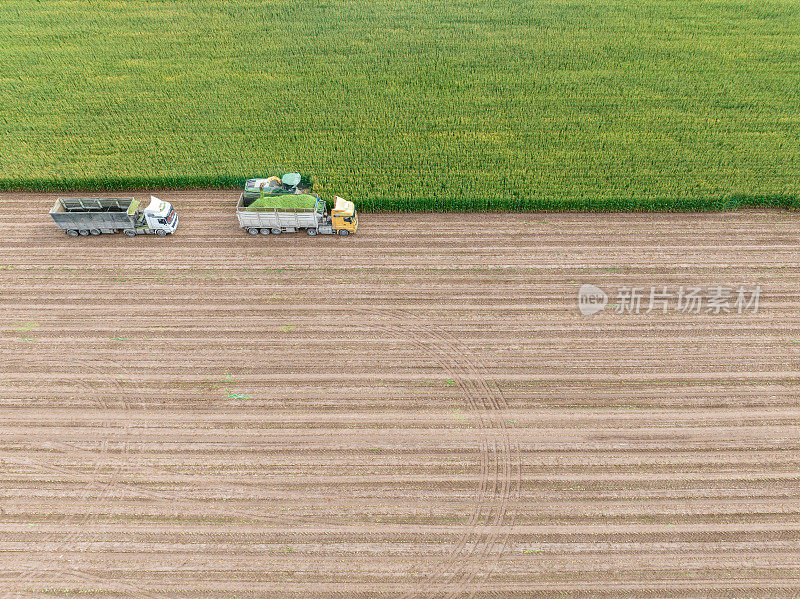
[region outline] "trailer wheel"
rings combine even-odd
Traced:
[[[156,232],[157,235],[162,237],[167,235],[167,233],[165,230],[161,229],[157,229]]]
[[[77,230],[69,229],[70,230],[66,230],[66,234],[71,237],[76,237],[80,234],[79,233]]]
[[[259,233],[259,229],[254,227],[248,229],[248,233],[251,235],[258,235]]]
[[[343,230],[339,230],[339,235],[344,237],[345,236],[349,235],[349,231],[345,229],[341,229]]]
[[[261,228],[260,230],[260,234],[263,235],[269,235],[271,232],[272,231],[268,228]]]
[[[125,229],[124,232],[125,235],[129,237],[133,237],[137,235],[136,231],[133,229]]]
[[[282,229],[277,227],[271,229],[271,233],[275,235],[278,235],[282,233]]]
[[[98,229],[92,229],[91,228],[90,233],[93,236],[97,236],[101,235],[101,231]]]
[[[313,236],[317,235],[317,230],[315,229],[310,228],[306,229],[306,231],[309,236]]]
[[[90,234],[88,230],[79,230],[79,234],[82,236],[87,236]]]

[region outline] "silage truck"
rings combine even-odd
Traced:
[[[251,179],[246,182],[245,191],[241,194],[237,207],[237,215],[240,226],[252,235],[266,235],[297,231],[303,228],[309,236],[320,234],[337,234],[345,236],[356,232],[358,225],[358,217],[353,203],[337,196],[333,209],[329,215],[325,201],[314,195],[298,192],[296,184],[289,186],[294,190],[287,192],[282,192],[276,187],[269,185],[278,178],[274,177],[269,179]]]
[[[178,225],[178,216],[170,203],[151,196],[149,205],[141,210],[139,201],[132,198],[59,198],[50,212],[57,226],[72,237],[122,232],[131,237],[141,234],[154,234],[162,237],[175,232]]]

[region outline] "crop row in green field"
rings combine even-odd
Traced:
[[[786,1],[536,0],[502,3],[467,0],[333,0],[319,4],[292,0],[39,0],[6,0],[0,4],[0,126],[0,189],[241,187],[247,177],[299,170],[311,176],[315,192],[329,200],[335,193],[354,200],[361,209],[437,210],[530,209],[717,209],[748,205],[800,206],[800,1]]]

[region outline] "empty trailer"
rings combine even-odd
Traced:
[[[151,196],[150,204],[145,209],[140,209],[139,201],[132,198],[58,198],[50,212],[55,224],[70,236],[75,237],[82,235],[99,235],[103,233],[114,233],[122,231],[129,236],[141,234],[155,234],[162,237],[177,230],[178,220],[176,212],[170,203]]]

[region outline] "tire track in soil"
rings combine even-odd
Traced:
[[[82,528],[96,521],[99,517],[98,512],[103,505],[116,500],[112,495],[114,491],[146,498],[157,504],[173,506],[177,503],[216,515],[267,523],[271,521],[257,513],[225,507],[211,507],[205,502],[187,498],[176,493],[153,491],[125,482],[123,477],[124,459],[120,459],[114,471],[101,473],[102,464],[98,463],[90,473],[89,482],[80,492],[78,499],[92,506],[76,521],[65,515],[61,522],[70,527],[73,532],[58,536],[59,544],[54,551],[70,550]],[[127,413],[130,409],[130,402],[125,400],[127,392],[115,375],[108,374],[107,370],[90,365],[85,362],[67,361],[65,365],[78,372],[90,370],[94,376],[92,382],[76,376],[77,385],[104,410],[121,409]],[[167,599],[167,595],[148,593],[132,585],[126,585],[74,569],[62,570],[58,572],[66,572],[94,583],[117,586],[113,590],[122,591],[134,591],[137,596],[152,599]],[[70,455],[81,456],[89,463],[97,462],[97,455],[108,453],[110,446],[107,435],[103,435],[97,451],[82,448],[72,443],[56,442],[52,446],[61,448]],[[43,471],[70,477],[80,478],[87,474],[86,470],[58,466],[40,461],[35,463],[28,461],[27,465],[34,465]],[[115,362],[110,362],[112,366],[126,374],[129,380],[136,380],[129,371]],[[129,438],[130,419],[123,416],[124,437]],[[122,442],[122,455],[128,454],[131,448],[128,442]],[[111,393],[98,393],[98,382],[109,389]],[[36,574],[28,571],[21,581],[31,580]],[[114,396],[118,401],[109,401],[105,395]],[[4,595],[1,599],[9,599],[18,595]],[[157,469],[151,468],[153,473],[164,473]],[[101,479],[99,494],[95,492]],[[188,560],[177,567],[188,564]]]
[[[463,552],[470,538],[470,534],[475,530],[481,521],[483,512],[487,503],[487,497],[491,496],[490,484],[493,490],[496,486],[496,481],[491,481],[491,453],[487,440],[483,438],[479,444],[480,468],[480,481],[478,489],[476,506],[465,526],[467,532],[463,533],[452,552],[449,560],[439,565],[433,572],[430,583],[435,583],[445,576],[445,572],[449,570],[455,562],[455,556]],[[430,344],[418,328],[411,326],[385,327],[381,325],[380,330],[390,334],[396,334],[401,330],[406,333],[413,331],[414,335],[400,335],[396,337],[402,341],[409,342],[440,367],[445,375],[454,382],[466,399],[468,406],[478,417],[481,429],[488,428],[483,411],[479,410],[479,405],[471,388],[465,384],[465,380],[451,369],[451,362],[443,359],[444,351],[431,351]],[[412,591],[401,596],[405,598],[412,597],[418,593]]]
[[[463,538],[465,542],[456,548],[447,567],[450,571],[458,559],[465,556],[480,557],[479,563],[486,564],[495,543],[499,527],[503,525],[506,514],[506,506],[510,491],[509,483],[513,467],[510,461],[510,444],[507,434],[500,438],[500,445],[496,437],[489,442],[484,442],[484,450],[489,455],[494,466],[494,473],[488,498],[490,509],[484,520],[484,526],[488,525],[490,529],[488,536],[475,533],[475,525]],[[474,402],[483,416],[484,430],[494,430],[505,428],[501,417],[499,428],[497,417],[490,411],[499,409],[500,404],[481,376],[477,381],[472,377],[480,371],[469,358],[469,351],[457,339],[438,330],[429,330],[431,337],[438,340],[438,355],[452,356],[457,372],[465,375],[464,387],[469,389],[468,394],[480,402]],[[471,597],[476,590],[468,591],[469,586],[478,574],[476,570],[468,571],[463,566],[458,570],[444,579],[445,597],[460,596],[466,594]],[[406,314],[404,318],[411,316]]]
[[[521,473],[521,458],[518,446],[511,441],[506,420],[508,404],[497,384],[489,385],[489,371],[483,362],[474,358],[468,349],[456,341],[456,347],[460,347],[459,354],[465,356],[468,367],[479,375],[479,385],[482,389],[482,395],[491,402],[490,412],[493,417],[494,430],[500,431],[500,435],[493,440],[496,455],[501,455],[504,460],[497,462],[498,467],[502,466],[502,487],[495,517],[488,538],[484,539],[480,563],[497,565],[504,555],[508,545],[509,533],[516,520],[516,507],[509,513],[509,501],[512,496],[519,499],[522,484]],[[478,589],[468,589],[478,574],[476,570],[459,582],[446,597],[456,597],[466,593],[470,597],[474,597]],[[482,573],[485,582],[489,581],[492,571]],[[499,542],[499,551],[494,552]]]
[[[459,558],[468,555],[474,555],[481,543],[482,536],[474,531],[482,524],[493,521],[498,486],[502,484],[500,478],[500,461],[496,443],[483,438],[480,446],[483,468],[481,474],[481,480],[479,508],[475,510],[466,531],[462,534],[461,539],[452,552],[449,559],[437,569],[431,582],[440,586],[461,588],[466,586],[466,580],[471,578]],[[437,339],[441,341],[426,344],[435,348],[433,352],[428,351],[440,364],[443,356],[447,364],[446,369],[447,374],[461,389],[468,401],[470,406],[477,414],[483,431],[493,429],[478,388],[469,377],[468,369],[461,368],[458,361],[461,357],[458,348],[447,342],[441,343],[442,337],[428,330],[429,339]],[[489,509],[488,513],[481,513],[488,503]],[[418,334],[422,336],[422,329],[414,327]],[[446,598],[454,591],[445,591]]]
[[[498,385],[486,383],[489,375],[485,364],[474,356],[464,344],[452,335],[433,326],[424,328],[414,324],[418,316],[398,308],[383,312],[367,311],[371,315],[384,318],[388,315],[394,326],[378,326],[381,331],[391,334],[401,341],[409,342],[443,369],[448,378],[453,381],[465,398],[469,407],[478,418],[481,430],[492,432],[492,440],[482,439],[479,446],[481,479],[477,493],[476,505],[459,540],[447,560],[440,564],[431,575],[428,585],[444,586],[444,597],[448,599],[461,596],[474,597],[478,589],[470,589],[479,573],[486,581],[491,573],[485,571],[485,566],[502,558],[507,547],[509,531],[516,517],[516,509],[509,514],[508,502],[511,496],[519,497],[521,486],[521,463],[518,447],[511,442],[503,412],[507,410],[508,404]],[[474,569],[470,571],[463,558],[468,556],[482,566],[483,572]],[[431,596],[430,589],[404,593],[405,599],[424,593],[427,598]],[[489,533],[475,532],[482,524],[489,527]]]
[[[103,434],[97,451],[85,450],[71,443],[59,442],[51,443],[51,447],[63,449],[66,454],[81,456],[89,463],[95,462],[94,470],[90,472],[89,481],[81,490],[77,498],[80,504],[88,506],[76,522],[66,514],[59,522],[72,532],[54,537],[58,539],[54,553],[74,551],[74,544],[78,538],[78,531],[97,520],[99,508],[114,499],[110,496],[114,490],[122,490],[126,486],[121,482],[124,459],[118,460],[116,469],[109,473],[102,473],[102,463],[96,461],[97,454],[109,454],[110,445],[107,434]],[[107,361],[100,367],[88,362],[60,359],[61,363],[76,371],[75,380],[78,386],[101,410],[121,410],[127,414],[130,407],[125,398],[127,393],[119,380],[120,373],[133,380],[131,373],[116,361]],[[69,568],[59,568],[55,571],[89,583],[100,584],[109,589],[122,593],[133,592],[134,596],[150,599],[168,599],[165,595],[149,593],[133,585],[94,575],[73,567]],[[87,471],[62,467],[40,461],[35,463],[27,462],[45,472],[79,478]],[[37,573],[29,569],[20,576],[17,583],[36,582]],[[127,416],[117,420],[124,426],[124,438],[128,437],[130,422]],[[131,448],[124,440],[121,445],[123,457]],[[2,599],[8,599],[21,596],[9,591]],[[88,371],[93,375],[91,382],[82,374]],[[99,493],[95,491],[101,479]]]
[[[440,592],[433,596],[451,597],[464,595],[473,597],[476,590],[468,591],[468,587],[479,573],[477,570],[469,571],[463,561],[464,556],[480,557],[479,563],[485,565],[497,542],[498,532],[507,520],[507,502],[514,484],[519,493],[519,481],[514,482],[511,446],[507,433],[500,439],[483,437],[479,446],[481,480],[477,493],[478,500],[461,536],[449,558],[431,574],[430,585],[444,586],[444,595]],[[452,335],[410,324],[417,315],[391,309],[388,313],[393,325],[377,327],[382,331],[411,344],[441,367],[445,375],[454,382],[465,398],[469,409],[477,416],[481,429],[492,432],[505,429],[505,422],[496,415],[506,402],[484,381],[487,371],[484,365],[469,357],[468,349]],[[92,493],[96,483],[89,484],[80,494],[83,500],[94,496],[93,507],[78,523],[73,523],[74,531],[96,520],[98,508],[104,504],[115,490],[146,497],[156,502],[173,504],[177,501],[184,505],[196,504],[208,512],[209,505],[169,493],[152,492],[122,481],[122,462],[111,474],[100,474],[98,465],[95,471],[96,477],[105,479],[99,496]],[[82,369],[89,369],[112,388],[123,410],[128,411],[130,406],[124,399],[126,392],[117,377],[110,376],[102,369],[75,362]],[[114,403],[107,401],[105,393],[98,393],[97,385],[78,378],[80,386],[104,409],[119,409]],[[227,508],[210,510],[217,514],[266,521],[257,514]],[[93,583],[107,585],[113,581],[71,568],[70,574]],[[63,443],[70,454],[83,456],[92,460],[96,453],[71,444]],[[81,475],[80,471],[40,463],[41,468],[63,475]],[[136,591],[139,596],[160,599],[162,595],[148,594],[138,588],[116,584],[115,591]],[[74,532],[62,539],[58,549],[68,548],[78,534]],[[429,588],[407,593],[404,597],[431,596]],[[105,435],[101,442],[100,453],[107,453],[109,445]],[[475,532],[479,526],[490,526],[489,534]],[[126,438],[129,428],[128,419],[124,417]],[[377,316],[386,318],[387,312],[374,312]],[[131,448],[125,443],[123,450],[126,454]],[[504,537],[509,534],[506,527]]]
[[[473,548],[480,546],[481,550],[477,554],[481,566],[492,563],[497,564],[507,546],[509,531],[514,522],[516,509],[508,519],[508,502],[512,492],[518,497],[521,489],[521,464],[518,447],[512,445],[504,413],[509,407],[497,384],[490,386],[487,382],[489,374],[485,364],[472,353],[463,343],[453,336],[441,330],[435,330],[431,333],[441,340],[449,354],[464,362],[464,374],[479,375],[477,380],[469,379],[483,403],[481,407],[489,416],[492,429],[501,433],[492,440],[495,456],[494,499],[492,503],[493,511],[487,521],[490,526],[489,534],[476,540]],[[475,570],[454,580],[449,580],[448,585],[454,587],[444,596],[448,598],[465,595],[472,598],[477,592],[475,588],[468,588],[479,573]],[[498,533],[502,533],[501,551],[492,557],[492,553],[498,542]],[[482,573],[486,582],[490,573]],[[413,315],[406,313],[403,318],[409,319]],[[514,473],[514,464],[516,460],[516,479]],[[475,557],[476,553],[474,549],[470,556]],[[501,487],[497,488],[498,480]]]
[[[92,506],[77,522],[65,515],[61,521],[73,530],[69,534],[58,536],[59,542],[54,552],[69,551],[78,537],[78,531],[97,520],[99,508],[111,501],[115,501],[111,494],[115,491],[147,498],[156,504],[173,506],[177,503],[216,515],[267,523],[272,521],[257,513],[225,507],[211,507],[205,502],[187,498],[176,493],[152,491],[124,482],[123,477],[124,459],[119,461],[115,470],[110,473],[101,472],[102,465],[98,463],[90,474],[90,482],[80,491],[79,500]],[[81,377],[76,377],[77,385],[104,410],[120,409],[127,413],[131,404],[124,399],[128,393],[115,375],[108,373],[107,369],[97,367],[85,362],[67,361],[64,365],[79,372],[89,370],[94,376],[91,382]],[[168,595],[150,593],[132,585],[118,582],[72,568],[58,570],[59,573],[68,573],[77,578],[96,584],[101,584],[120,592],[134,592],[135,596],[151,599],[168,599]],[[103,435],[98,451],[84,449],[75,444],[60,442],[50,443],[53,448],[59,447],[69,454],[83,457],[90,463],[96,461],[97,455],[108,453],[110,446],[107,435]],[[43,471],[70,477],[80,477],[86,474],[86,470],[57,466],[44,462],[34,463],[28,460],[27,465],[34,465]],[[130,372],[116,362],[107,362],[104,366],[113,368],[125,374],[128,380],[136,380]],[[129,438],[130,419],[123,416],[124,437]],[[19,582],[34,581],[35,573],[28,571],[20,578]],[[130,444],[122,442],[123,455],[130,451]],[[102,480],[99,494],[95,492],[98,480]],[[7,594],[0,599],[10,599],[20,596]],[[160,469],[150,468],[153,473],[164,473]],[[107,396],[113,396],[117,401],[108,401]],[[176,568],[190,563],[189,558]],[[105,387],[109,392],[101,392]]]

